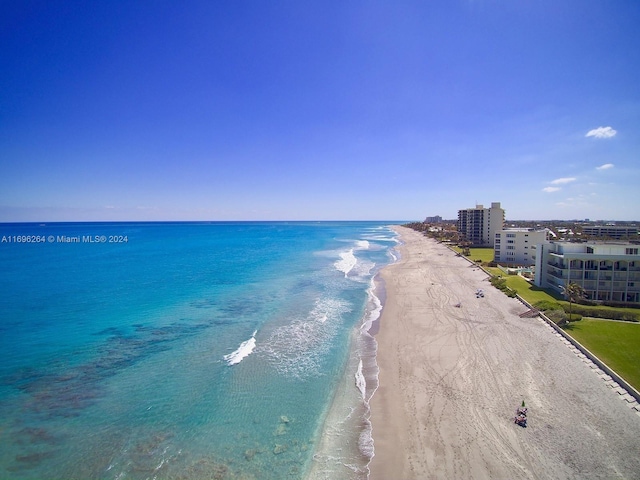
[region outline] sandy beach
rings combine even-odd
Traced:
[[[398,227],[403,243],[400,260],[381,272],[386,288],[386,300],[376,339],[378,343],[379,387],[370,404],[376,455],[370,463],[372,480],[409,479],[551,479],[640,478],[640,416],[586,363],[580,358],[539,318],[519,318],[527,307],[490,286],[485,273],[444,246],[410,229]],[[524,399],[529,410],[528,427],[523,429],[513,423],[514,411]],[[484,290],[485,298],[475,298],[478,287]]]

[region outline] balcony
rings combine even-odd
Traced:
[[[550,269],[546,271],[548,275],[559,279],[563,279],[564,278],[562,272],[559,273],[553,270]]]

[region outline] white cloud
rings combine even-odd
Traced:
[[[561,190],[559,187],[546,187],[542,189],[545,192],[550,193]]]
[[[577,179],[574,177],[564,177],[556,179],[555,179],[550,182],[551,184],[555,185],[562,184],[566,184],[574,181]]]
[[[607,127],[599,127],[591,130],[584,136],[588,137],[603,138],[610,138],[616,135],[617,131],[608,125]]]
[[[606,164],[604,164],[598,167],[595,168],[598,170],[605,170],[610,169],[614,167],[614,164],[608,163]]]
[[[585,195],[580,195],[576,197],[569,197],[562,201],[556,203],[557,206],[565,208],[570,207],[583,207],[587,206],[587,207],[591,205],[587,196]]]

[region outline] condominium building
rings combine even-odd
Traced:
[[[628,238],[629,239],[640,239],[638,236],[638,227],[635,225],[592,225],[590,226],[583,226],[582,231],[583,235],[587,236],[607,238],[618,239]]]
[[[509,228],[501,230],[495,234],[494,247],[494,261],[502,265],[515,266],[531,266],[535,264],[536,245],[547,243],[549,235],[549,229],[536,230],[532,228]]]
[[[474,208],[466,209],[458,211],[458,218],[457,227],[462,239],[471,242],[472,246],[481,247],[493,247],[496,233],[502,229],[504,225],[505,212],[501,207],[499,202],[493,202],[490,208],[484,208],[483,205],[478,205]]]
[[[550,242],[549,243],[536,245],[535,284],[540,287],[553,289],[560,293],[564,293],[564,288],[570,283],[577,283],[585,290],[586,298],[595,301],[623,304],[640,304],[640,257],[638,245],[624,242],[594,242],[588,243]]]

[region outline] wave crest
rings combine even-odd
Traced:
[[[357,263],[357,259],[354,254],[354,250],[353,248],[348,251],[339,253],[340,259],[335,264],[336,270],[343,272],[345,277],[347,277],[350,271],[354,268]]]
[[[227,363],[230,366],[240,363],[243,359],[252,353],[256,345],[256,341],[255,337],[257,333],[257,330],[255,330],[251,338],[242,342],[238,348],[233,352],[224,356],[223,358]]]

